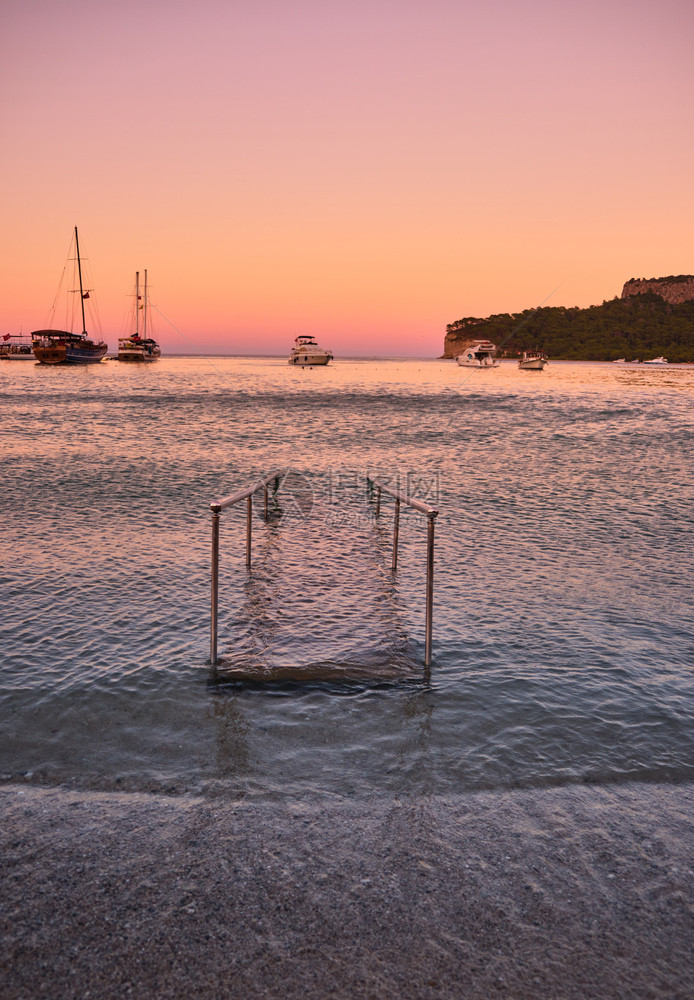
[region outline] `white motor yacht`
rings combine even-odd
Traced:
[[[496,350],[495,345],[488,341],[475,341],[466,346],[462,353],[456,356],[457,365],[480,369],[494,368],[499,366],[499,362],[493,357]]]
[[[300,335],[295,340],[295,345],[292,349],[288,361],[289,365],[312,366],[327,365],[333,358],[332,352],[322,349],[317,343],[314,337],[310,335]]]

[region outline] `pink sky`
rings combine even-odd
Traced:
[[[694,272],[694,128],[692,123],[694,6],[689,0],[603,0],[511,2],[507,0],[369,0],[149,0],[4,0],[0,13],[0,116],[3,152],[0,333],[43,327],[55,294],[74,224],[90,262],[104,333],[112,349],[123,333],[134,271],[148,268],[153,302],[184,336],[159,319],[156,330],[164,352],[287,353],[296,334],[311,333],[338,355],[440,355],[446,324],[460,317],[549,305],[586,306],[617,296],[626,279]]]

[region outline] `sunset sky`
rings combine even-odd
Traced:
[[[694,58],[694,4],[689,0],[527,0],[194,0],[4,0],[0,9],[0,117],[3,153],[0,333],[41,328],[49,315],[75,224],[89,265],[105,337],[113,350],[124,333],[134,271],[148,269],[153,301],[171,325],[158,316],[156,331],[165,353],[286,354],[298,333],[311,333],[337,355],[440,355],[447,323],[459,318],[547,305],[585,306],[618,296],[625,279],[694,272]]]

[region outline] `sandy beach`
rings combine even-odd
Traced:
[[[2,880],[1,997],[6,998],[216,997],[403,998],[657,998],[683,1000],[694,995],[692,862],[694,789],[689,785],[578,786],[436,798],[274,804],[82,792],[14,785],[0,788]]]

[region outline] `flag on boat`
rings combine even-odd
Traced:
[[[12,336],[8,333],[4,335],[3,336],[3,341],[7,341]]]
[[[87,299],[90,297],[88,291],[87,291],[83,293],[82,297],[83,299]]]

